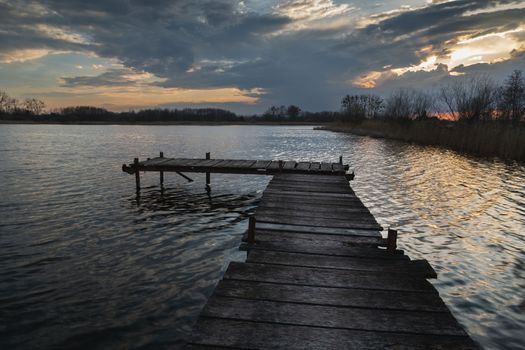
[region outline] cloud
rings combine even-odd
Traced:
[[[341,95],[366,88],[386,89],[404,81],[409,82],[416,78],[430,85],[451,74],[468,74],[475,69],[489,71],[505,62],[514,63],[525,42],[525,11],[522,1],[411,1],[411,6],[402,6],[398,0],[378,5],[376,1],[358,3],[362,9],[334,0],[293,0],[282,3],[256,6],[233,0],[68,0],[0,0],[0,63],[28,61],[59,52],[77,52],[118,61],[118,66],[96,66],[98,75],[62,76],[59,83],[62,89],[110,89],[128,89],[160,92],[193,91],[194,100],[186,93],[184,102],[204,101],[204,92],[230,88],[222,96],[242,96],[242,100],[261,111],[269,104],[298,104],[304,109],[336,109]],[[239,102],[229,97],[228,102]]]
[[[120,68],[112,68],[101,74],[96,76],[61,77],[61,86],[69,88],[79,87],[124,86],[150,85],[157,79],[150,73],[138,71],[134,69],[122,67]]]

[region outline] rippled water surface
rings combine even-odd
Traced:
[[[183,344],[198,313],[230,260],[244,260],[244,254],[236,250],[249,216],[270,178],[250,175],[212,175],[212,193],[206,194],[202,175],[190,174],[196,180],[191,184],[174,174],[167,174],[163,195],[158,186],[158,174],[147,174],[142,177],[143,190],[140,199],[135,196],[133,176],[121,172],[121,164],[136,157],[153,157],[163,150],[166,156],[201,157],[209,150],[215,158],[336,160],[341,153],[358,175],[351,185],[382,225],[400,229],[399,244],[412,258],[428,258],[440,277],[433,282],[459,321],[480,345],[487,349],[522,349],[525,327],[525,165],[477,158],[437,148],[313,130],[307,126],[95,126],[0,125],[0,349],[35,349],[58,348],[76,349],[177,348]]]

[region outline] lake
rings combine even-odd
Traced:
[[[206,193],[204,175],[187,174],[196,181],[190,183],[175,174],[166,173],[164,194],[160,192],[158,174],[150,173],[142,176],[141,198],[136,198],[134,177],[122,172],[121,164],[132,162],[134,157],[156,157],[162,150],[166,157],[203,157],[208,150],[214,158],[277,159],[337,161],[340,154],[357,175],[351,185],[382,226],[399,229],[398,244],[412,259],[427,258],[438,274],[438,279],[432,281],[455,316],[473,338],[485,349],[522,349],[525,322],[525,165],[463,155],[445,149],[407,144],[395,141],[313,130],[312,126],[212,126],[0,125],[0,349],[37,349],[56,348],[79,349],[176,349],[183,345],[200,310],[230,261],[242,261],[246,254],[237,250],[249,216],[253,212],[270,177],[249,175],[212,175],[212,192]]]

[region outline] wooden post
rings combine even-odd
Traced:
[[[342,166],[343,162],[343,157],[342,154],[339,158],[339,164],[341,164]]]
[[[388,228],[387,245],[387,252],[390,254],[395,254],[397,246],[397,230],[389,229]]]
[[[282,163],[285,163],[281,160],[279,160],[278,163],[279,168],[279,172],[283,172],[282,171],[284,164]]]
[[[140,181],[139,164],[139,158],[134,158],[135,177],[136,179],[136,191],[139,192],[140,190]]]
[[[248,237],[248,242],[249,244],[253,244],[255,241],[255,232],[256,220],[254,216],[250,216],[249,218]]]
[[[164,180],[164,172],[162,171],[160,171],[160,183],[161,189],[163,188]],[[160,158],[164,158],[164,156],[163,152],[160,152]]]
[[[208,172],[206,172],[206,188],[209,189],[210,187],[211,180],[210,179],[210,173]],[[208,161],[210,158],[210,152],[206,152],[206,157],[205,157]]]

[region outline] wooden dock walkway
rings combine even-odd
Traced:
[[[136,175],[138,192],[140,188],[140,171],[159,171],[162,185],[164,172],[207,172],[206,183],[208,189],[211,172],[274,175],[264,193],[254,216],[250,218],[249,227],[240,248],[247,251],[247,262],[231,262],[200,315],[186,348],[190,350],[219,349],[317,349],[477,349],[476,345],[457,322],[440,297],[437,291],[426,279],[438,277],[426,260],[412,260],[396,247],[397,232],[389,229],[387,239],[381,236],[382,228],[349,186],[348,166],[338,163],[209,159],[209,153],[202,159],[164,158],[162,152],[160,157],[123,166],[123,171]]]
[[[456,321],[428,279],[437,275],[426,260],[411,260],[400,251],[391,246],[389,251],[380,247],[388,244],[380,233],[381,227],[352,190],[343,175],[321,175],[279,174],[274,176],[264,193],[241,248],[248,250],[246,263],[232,262],[203,309],[195,326],[187,349],[323,349],[478,349],[475,344]]]

